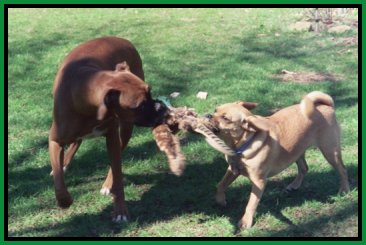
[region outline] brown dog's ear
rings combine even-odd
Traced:
[[[273,125],[274,124],[267,119],[263,117],[259,116],[251,116],[246,119],[249,127],[250,128],[254,129],[254,131],[264,131],[268,132]]]
[[[247,102],[239,101],[235,103],[238,104],[249,110],[251,110],[255,108],[257,108],[255,107],[259,104],[252,102]]]
[[[121,92],[120,91],[111,89],[111,90],[108,91],[104,97],[103,101],[99,107],[97,113],[97,119],[99,120],[103,120],[109,110],[113,110],[119,106],[119,101]]]
[[[121,72],[122,71],[130,71],[130,68],[126,61],[125,61],[121,63],[118,63],[115,68],[115,71]]]

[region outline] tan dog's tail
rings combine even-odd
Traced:
[[[317,103],[325,105],[332,107],[334,107],[334,102],[332,98],[329,95],[319,91],[314,91],[304,96],[300,104],[300,107],[302,112],[306,117],[310,118],[311,116],[314,112],[315,108],[315,104]]]

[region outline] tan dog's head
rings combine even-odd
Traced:
[[[229,137],[235,140],[242,136],[245,130],[250,131],[255,131],[248,125],[247,118],[254,115],[249,111],[255,108],[257,104],[249,102],[236,102],[232,103],[227,103],[217,107],[212,117],[212,121],[216,126],[219,130],[217,135],[223,138]]]
[[[245,139],[254,132],[261,131],[268,131],[271,125],[269,121],[262,117],[253,115],[250,110],[254,109],[257,105],[256,103],[248,102],[243,102],[239,102],[229,103],[218,106],[215,111],[213,115],[209,115],[211,127],[208,124],[207,126],[214,132],[229,145],[233,144],[237,141],[241,139]]]

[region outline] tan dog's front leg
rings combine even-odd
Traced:
[[[217,190],[216,197],[216,201],[219,205],[224,206],[226,206],[226,197],[225,192],[228,187],[239,175],[238,174],[234,175],[230,167],[230,166],[229,167],[226,172],[226,173],[223,178],[218,185]]]
[[[114,207],[114,211],[113,220],[117,222],[122,220],[127,221],[128,212],[127,207],[125,203],[124,191],[122,170],[121,167],[121,142],[119,134],[119,125],[117,121],[110,127],[106,137],[106,141],[108,153],[110,159],[111,165],[111,169],[112,181],[111,192],[113,197]]]
[[[64,182],[63,164],[64,156],[64,148],[58,143],[50,138],[49,141],[49,151],[52,169],[53,173],[54,185],[56,197],[58,204],[61,208],[67,208],[71,205],[73,201],[70,194],[69,193]]]
[[[249,201],[246,207],[244,216],[243,216],[238,225],[239,229],[241,229],[250,228],[252,225],[255,212],[265,188],[266,183],[266,179],[251,179],[252,183],[252,188],[250,196]]]
[[[121,152],[124,150],[128,143],[133,131],[133,125],[126,125],[121,123],[119,132],[121,143]],[[100,191],[101,194],[104,195],[108,195],[110,194],[113,182],[112,168],[109,168],[107,176],[104,182]]]

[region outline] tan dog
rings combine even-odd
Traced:
[[[105,37],[88,41],[78,46],[69,53],[62,64],[56,76],[53,89],[54,100],[53,121],[49,136],[49,150],[56,197],[58,204],[61,208],[68,208],[73,202],[64,182],[64,171],[79,147],[83,139],[100,136],[106,137],[107,150],[110,160],[110,170],[101,190],[102,194],[112,194],[114,202],[114,221],[127,220],[128,211],[125,202],[123,186],[123,176],[121,170],[121,152],[126,146],[131,136],[134,125],[150,127],[160,124],[168,108],[161,103],[152,99],[150,93],[150,87],[143,81],[144,77],[140,56],[134,46],[127,40],[114,37]],[[67,144],[69,148],[64,155],[64,151]]]
[[[226,155],[226,159],[230,165],[225,175],[218,186],[216,197],[217,202],[222,205],[226,205],[225,190],[240,174],[248,177],[252,183],[252,188],[249,200],[244,214],[239,223],[239,228],[248,228],[252,226],[253,217],[264,190],[268,178],[277,174],[296,162],[298,169],[298,174],[294,181],[286,188],[290,190],[299,188],[308,169],[304,154],[307,148],[313,145],[318,146],[325,158],[339,173],[341,178],[339,192],[349,192],[349,186],[347,172],[342,161],[340,143],[340,129],[335,117],[333,100],[329,95],[315,91],[305,96],[300,104],[294,105],[283,109],[268,117],[254,116],[249,110],[255,108],[256,103],[242,102],[230,103],[219,106],[211,118],[211,122],[220,130],[217,134],[228,146],[237,151],[237,155],[231,156]],[[232,170],[237,165],[239,174],[234,174]]]

